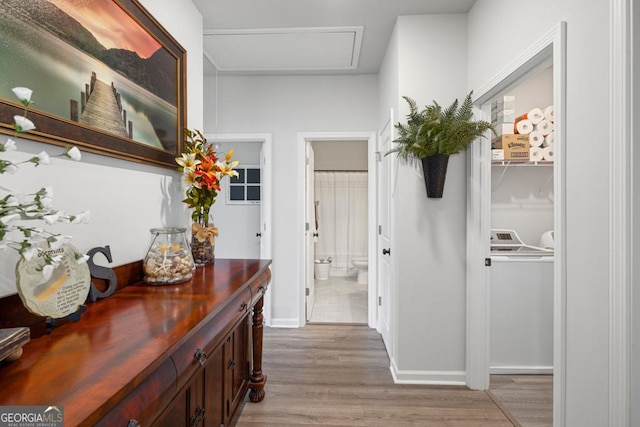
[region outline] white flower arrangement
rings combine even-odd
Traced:
[[[41,227],[29,225],[31,221],[42,221],[49,226],[55,223],[87,223],[90,217],[89,211],[84,211],[74,215],[70,215],[53,208],[53,189],[49,187],[44,187],[32,194],[15,193],[0,185],[0,249],[12,249],[18,252],[22,258],[28,261],[39,255],[44,261],[42,272],[43,276],[48,279],[61,260],[61,255],[56,255],[49,249],[57,249],[70,241],[72,237],[50,232]],[[24,108],[24,116],[14,115],[15,137],[36,128],[34,123],[27,118],[28,107],[34,102],[31,100],[32,90],[24,87],[17,87],[12,89]],[[50,164],[51,158],[47,152],[43,151],[37,155],[20,162],[13,162],[0,157],[0,174],[12,174],[17,172],[22,163],[33,163],[34,167]],[[81,160],[81,154],[78,148],[74,146],[65,148],[63,152],[55,157],[65,157],[77,161]],[[4,143],[0,142],[0,153],[17,150],[17,143],[9,137]],[[76,252],[75,257],[78,263],[87,262],[88,256]],[[45,241],[49,244],[45,251],[42,245]]]

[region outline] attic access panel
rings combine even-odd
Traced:
[[[219,71],[254,71],[345,70],[357,68],[362,38],[363,27],[325,27],[321,28],[287,28],[240,30],[204,30],[204,54]]]

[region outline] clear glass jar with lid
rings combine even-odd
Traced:
[[[195,270],[195,266],[190,247],[186,238],[186,228],[169,227],[165,228],[155,228],[149,229],[152,237],[150,246],[143,262],[144,282],[151,285],[177,284],[190,280],[193,276]]]

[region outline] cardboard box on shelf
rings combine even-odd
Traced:
[[[492,148],[495,149],[503,150],[503,160],[508,161],[529,161],[530,155],[529,135],[522,135],[518,134],[514,135],[506,135],[506,134],[492,140]]]

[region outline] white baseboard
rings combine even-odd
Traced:
[[[299,322],[297,318],[286,319],[282,319],[274,318],[275,319],[271,319],[270,323],[268,326],[275,328],[296,328],[300,327]]]
[[[553,374],[553,366],[490,366],[490,374],[518,375],[541,375],[539,374],[549,375]]]
[[[400,370],[398,369],[394,359],[391,360],[390,370],[395,384],[413,384],[436,385],[465,385],[466,371],[428,371],[406,370]]]

